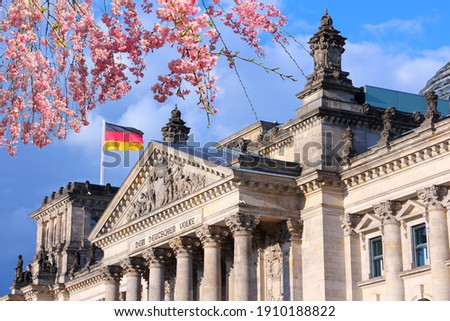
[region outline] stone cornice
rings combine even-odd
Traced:
[[[29,216],[36,221],[48,221],[50,216],[56,215],[61,212],[64,212],[71,203],[70,197],[66,195],[66,197],[59,199],[57,202],[53,203],[49,206],[44,207],[31,213]]]
[[[96,271],[91,271],[91,273],[81,276],[77,277],[74,279],[67,282],[66,283],[66,290],[70,293],[76,292],[78,291],[104,282],[101,269],[100,269]]]
[[[286,136],[285,138],[284,134],[278,141],[271,142],[263,145],[262,148],[257,148],[259,149],[258,151],[259,155],[264,156],[270,155],[277,152],[283,147],[287,146],[288,147],[292,147],[294,143],[294,139],[293,135]]]
[[[295,178],[290,176],[270,175],[270,173],[238,171],[235,174],[233,181],[237,187],[241,188],[245,188],[256,189],[260,192],[281,193],[292,193],[296,194],[300,192],[295,181]],[[258,180],[258,174],[263,176],[265,178],[269,177],[271,181],[263,180]]]
[[[337,173],[318,170],[308,174],[297,178],[297,184],[302,192],[305,194],[321,189],[326,187],[329,188],[341,189],[343,186],[342,182],[339,177]]]
[[[114,242],[116,242],[138,232],[142,231],[182,213],[186,211],[201,205],[236,189],[238,185],[228,178],[203,189],[188,198],[181,199],[146,215],[140,220],[131,222],[117,229],[100,236],[92,241],[95,244],[100,247],[104,247]]]
[[[342,179],[347,187],[353,187],[391,174],[411,166],[416,166],[426,162],[437,157],[450,153],[450,139],[447,126],[440,126],[433,136],[433,140],[431,142],[427,131],[420,128],[409,134],[390,142],[389,152],[387,152],[387,147],[376,147],[365,153],[359,155],[352,159],[351,164],[344,166],[341,175]],[[412,146],[417,146],[413,151]]]

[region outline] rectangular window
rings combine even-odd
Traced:
[[[421,224],[412,228],[413,240],[414,262],[415,267],[423,266],[428,264],[428,252],[427,239],[426,228],[425,224]]]
[[[371,268],[371,278],[381,276],[383,275],[383,248],[382,241],[381,237],[375,237],[377,238],[370,239],[370,246]]]

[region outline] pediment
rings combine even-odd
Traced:
[[[398,221],[416,217],[422,215],[426,212],[426,209],[424,205],[416,201],[410,200],[408,200],[397,213],[396,218]]]
[[[367,214],[365,215],[364,215],[360,222],[355,228],[355,232],[358,233],[365,233],[369,231],[378,229],[381,225],[381,220],[376,216],[372,214]]]
[[[106,234],[129,223],[151,215],[179,200],[191,197],[208,186],[232,174],[232,170],[189,152],[187,147],[177,149],[161,143],[152,142],[134,167],[93,230],[90,236],[91,240]]]

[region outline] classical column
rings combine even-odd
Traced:
[[[141,274],[145,269],[145,263],[143,259],[138,257],[130,257],[120,262],[123,269],[123,272],[126,277],[127,282],[126,301],[141,301]]]
[[[388,301],[401,301],[405,299],[403,280],[399,276],[399,274],[402,270],[402,255],[401,238],[400,225],[395,216],[401,205],[399,202],[391,201],[387,201],[374,206],[375,214],[382,220],[383,235],[384,251],[383,255],[384,259],[385,292],[384,298]]]
[[[198,250],[200,243],[197,238],[187,237],[177,237],[169,242],[170,247],[173,249],[176,259],[176,266],[175,299],[177,301],[193,301],[193,253]]]
[[[303,225],[300,220],[288,219],[287,221],[280,223],[279,228],[281,232],[280,244],[283,252],[283,288],[284,300],[298,301],[302,299],[302,250],[301,252],[302,241]]]
[[[222,282],[221,259],[221,246],[222,242],[229,232],[226,228],[218,226],[212,226],[204,225],[196,231],[196,235],[200,240],[203,246],[204,252],[204,275],[203,275],[201,299],[205,301],[221,301]]]
[[[164,301],[165,293],[165,264],[167,261],[173,254],[170,250],[161,248],[152,248],[143,253],[143,256],[147,263],[149,270],[148,301]]]
[[[447,210],[440,202],[447,193],[447,187],[433,185],[432,187],[424,189],[418,192],[418,197],[423,201],[426,206],[428,219],[429,235],[428,234],[429,255],[431,271],[431,286],[433,299],[441,301],[450,301],[450,269],[444,264],[449,258],[449,238],[447,220]]]
[[[107,266],[102,269],[101,275],[105,283],[105,301],[119,301],[119,296],[120,280],[122,276],[122,271],[121,267],[117,266]]]
[[[361,289],[357,286],[357,282],[362,280],[360,244],[359,236],[355,233],[354,229],[361,219],[360,215],[346,213],[340,217],[342,225],[341,226],[344,231],[344,245],[345,267],[346,291],[346,300],[351,301],[362,300],[362,296]]]
[[[252,237],[256,227],[259,222],[259,218],[248,214],[238,213],[225,218],[225,223],[230,229],[234,239],[234,271],[233,269],[234,277],[234,300],[241,301],[247,301],[252,300],[252,286],[251,282],[252,260]]]

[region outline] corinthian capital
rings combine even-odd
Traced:
[[[146,267],[145,261],[142,258],[138,257],[130,257],[125,259],[120,263],[124,273],[140,273],[144,271]]]
[[[397,211],[401,209],[401,204],[400,202],[388,200],[389,201],[383,202],[375,206],[374,207],[375,215],[377,215],[381,220],[383,224],[386,223],[391,223],[396,222],[395,215],[396,217]]]
[[[300,220],[293,219],[289,219],[284,222],[280,223],[280,237],[281,235],[280,241],[283,242],[300,241],[302,240],[303,228],[303,222]]]
[[[345,236],[350,235],[354,233],[354,229],[356,226],[361,220],[361,216],[356,214],[345,213],[345,214],[340,216],[341,223],[341,227],[343,228]]]
[[[426,206],[429,207],[440,207],[443,205],[439,202],[441,202],[446,195],[447,195],[448,189],[446,186],[442,186],[434,185],[432,186],[418,191],[418,198],[423,201]]]
[[[120,280],[122,276],[122,268],[118,266],[106,266],[102,269],[101,274],[101,276],[104,281],[120,281]]]
[[[160,248],[151,248],[147,250],[142,254],[148,265],[156,265],[163,264],[170,260],[173,256],[173,252],[168,249]]]
[[[230,229],[234,237],[237,234],[243,234],[245,235],[254,233],[257,225],[259,224],[259,218],[252,215],[240,213],[237,213],[225,218],[225,223]]]
[[[195,231],[197,236],[200,240],[204,247],[205,246],[212,245],[212,246],[216,246],[220,245],[227,236],[228,236],[229,232],[227,228],[219,226],[209,225],[204,225]]]
[[[170,239],[169,245],[173,250],[177,258],[181,256],[190,256],[199,249],[200,245],[200,241],[196,238],[190,237],[181,236],[183,237],[178,237],[171,240]]]

